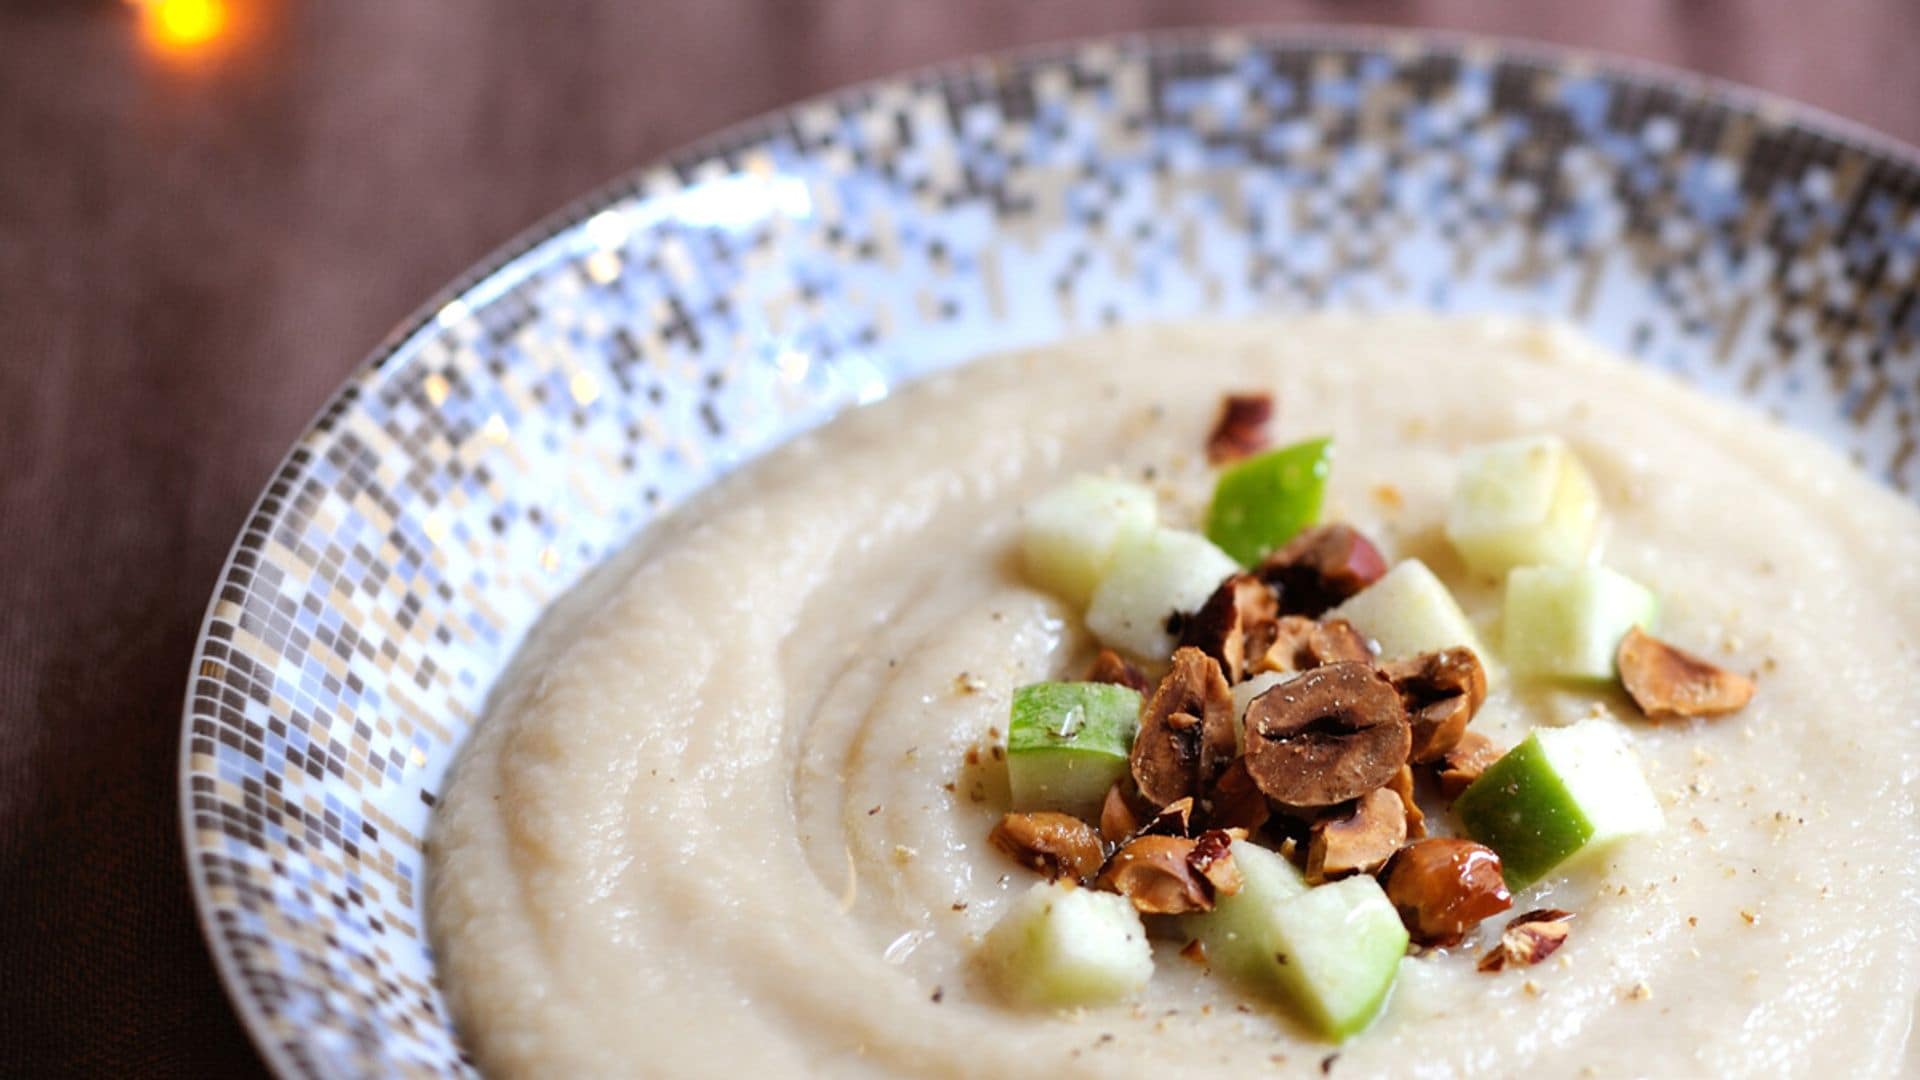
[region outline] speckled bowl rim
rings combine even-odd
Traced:
[[[659,168],[688,170],[773,134],[784,119],[810,108],[853,104],[891,85],[949,82],[984,66],[1023,69],[1063,60],[1088,47],[1135,47],[1151,51],[1230,38],[1271,46],[1379,51],[1399,47],[1442,56],[1473,53],[1548,69],[1576,68],[1617,83],[1665,91],[1804,131],[1862,153],[1920,171],[1920,147],[1825,109],[1727,79],[1610,52],[1507,37],[1426,28],[1269,22],[1070,37],[1018,48],[981,53],[856,82],[746,118],[626,170],[513,236],[458,276],[400,322],[334,390],[273,469],[225,557],[196,636],[182,708],[177,795],[183,857],[200,930],[226,994],[258,1054],[275,1075],[300,1075],[284,1046],[270,1035],[268,1020],[246,987],[236,958],[219,937],[212,919],[212,901],[193,824],[191,738],[194,701],[192,678],[202,661],[221,591],[230,582],[252,522],[265,513],[271,487],[296,471],[295,454],[326,417],[353,407],[357,391],[370,391],[388,375],[388,364],[450,304],[510,291],[524,278],[519,263],[611,205],[640,193],[645,175]]]

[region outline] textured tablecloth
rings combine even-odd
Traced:
[[[175,790],[179,714],[192,642],[221,559],[274,465],[337,382],[419,301],[518,230],[615,174],[729,122],[851,81],[974,52],[1088,34],[1193,24],[1304,21],[1426,25],[1530,37],[1683,65],[1794,96],[1913,142],[1920,134],[1920,0],[1322,0],[311,0],[225,0],[225,30],[198,47],[191,4],[166,28],[121,0],[0,0],[0,1075],[252,1075],[261,1069],[206,959],[183,878]]]

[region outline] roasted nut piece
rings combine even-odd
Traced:
[[[1398,695],[1368,664],[1340,663],[1317,668],[1276,686],[1254,699],[1247,710],[1246,762],[1255,782],[1270,799],[1295,807],[1325,807],[1352,800],[1387,783],[1405,762],[1410,743],[1410,728]]]
[[[1179,644],[1199,649],[1219,662],[1229,683],[1239,682],[1246,676],[1249,662],[1263,657],[1274,641],[1277,618],[1277,600],[1273,590],[1251,574],[1238,574],[1224,581],[1194,615],[1183,621]]]
[[[1429,838],[1407,845],[1394,856],[1381,876],[1387,894],[1398,910],[1413,939],[1421,944],[1444,946],[1456,944],[1481,920],[1511,908],[1511,896],[1503,879],[1498,855],[1482,845],[1455,838]]]
[[[1267,798],[1254,781],[1243,757],[1231,763],[1215,784],[1208,801],[1208,821],[1218,828],[1246,830],[1250,834],[1265,825],[1271,814]]]
[[[1273,413],[1272,397],[1267,392],[1229,394],[1224,397],[1220,414],[1208,438],[1207,457],[1210,464],[1219,465],[1246,457],[1265,449],[1268,443],[1267,425]]]
[[[1098,873],[1105,858],[1105,850],[1098,836],[1089,825],[1070,815],[1053,812],[1007,813],[989,835],[989,842],[1022,864],[1052,879],[1065,876],[1084,883]]]
[[[1193,869],[1189,860],[1196,847],[1195,840],[1166,836],[1142,836],[1129,842],[1110,859],[1095,881],[1096,887],[1126,895],[1141,912],[1152,914],[1178,914],[1209,910],[1213,907],[1211,884]]]
[[[1174,652],[1172,669],[1161,681],[1146,706],[1131,754],[1131,769],[1142,795],[1156,806],[1166,806],[1183,797],[1200,794],[1209,788],[1235,754],[1233,698],[1218,663],[1196,648],[1184,647]]]
[[[1129,789],[1131,783],[1124,779],[1116,782],[1110,789],[1103,804],[1099,825],[1100,836],[1110,843],[1119,844],[1139,832],[1144,814],[1135,804],[1137,799]]]
[[[1317,621],[1303,616],[1289,615],[1279,617],[1275,625],[1274,639],[1267,652],[1252,663],[1253,673],[1270,672],[1289,674],[1310,669],[1320,665],[1313,657],[1309,644],[1319,625]]]
[[[1150,692],[1151,684],[1137,666],[1122,657],[1111,648],[1103,648],[1091,663],[1084,677],[1084,682],[1105,683],[1129,687],[1144,695]]]
[[[1313,825],[1308,849],[1306,875],[1309,882],[1316,884],[1361,872],[1373,872],[1386,863],[1407,839],[1407,816],[1400,797],[1384,786],[1363,796],[1352,813],[1341,817],[1325,818]]]
[[[1281,612],[1315,617],[1352,596],[1384,575],[1388,567],[1377,548],[1363,535],[1349,525],[1335,523],[1308,528],[1265,559],[1254,572],[1279,590]]]
[[[1442,796],[1450,800],[1455,798],[1476,780],[1484,770],[1505,755],[1506,751],[1485,736],[1473,731],[1466,731],[1452,749],[1443,754],[1438,764],[1437,779]]]
[[[1174,801],[1163,808],[1138,831],[1144,834],[1187,837],[1193,835],[1194,798],[1189,796]]]
[[[1234,835],[1226,830],[1215,829],[1204,832],[1196,839],[1195,846],[1188,858],[1189,866],[1210,884],[1216,896],[1229,896],[1238,892],[1243,884],[1242,876],[1232,856],[1231,845]]]
[[[1402,766],[1386,786],[1387,790],[1392,791],[1401,801],[1407,821],[1407,834],[1409,838],[1418,839],[1426,836],[1425,817],[1415,798],[1413,769],[1409,766]]]
[[[1473,715],[1485,701],[1489,687],[1485,669],[1472,649],[1456,647],[1387,663],[1381,668],[1401,695],[1414,731],[1410,760],[1418,764],[1438,760],[1458,743]]]
[[[1375,659],[1369,640],[1347,620],[1335,618],[1319,620],[1307,641],[1307,653],[1317,667],[1337,663],[1372,663]]]
[[[1752,697],[1755,687],[1749,678],[1730,671],[1642,632],[1636,627],[1622,640],[1615,659],[1624,688],[1647,717],[1654,720],[1719,716],[1741,709]]]
[[[1572,913],[1557,909],[1536,909],[1509,920],[1498,944],[1481,958],[1477,966],[1480,972],[1496,972],[1510,966],[1528,966],[1545,960],[1560,948],[1569,936]]]
[[[1266,653],[1251,665],[1254,673],[1271,671],[1285,674],[1303,671],[1333,663],[1350,662],[1371,663],[1374,658],[1368,641],[1352,624],[1342,619],[1319,621],[1300,616],[1281,616],[1274,625],[1273,640]]]

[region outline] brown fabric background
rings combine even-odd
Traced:
[[[1087,34],[1203,23],[1308,21],[1432,25],[1545,39],[1682,65],[1794,96],[1910,140],[1920,140],[1920,3],[1915,0],[1163,0],[226,0],[235,15],[232,39],[196,58],[162,58],[143,43],[137,10],[120,0],[0,0],[0,1075],[252,1075],[261,1068],[215,981],[184,885],[174,801],[178,719],[192,641],[221,560],[268,473],[333,387],[415,304],[513,233],[616,173],[730,122],[848,82],[979,51]]]

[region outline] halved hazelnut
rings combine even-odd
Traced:
[[[1480,733],[1467,730],[1453,748],[1441,755],[1436,776],[1442,796],[1450,800],[1455,798],[1476,780],[1486,769],[1506,754],[1505,750]]]
[[[1384,785],[1405,762],[1410,743],[1410,728],[1398,694],[1369,664],[1339,663],[1314,669],[1270,689],[1250,703],[1246,713],[1246,760],[1253,779],[1268,798],[1293,807],[1326,807],[1349,801]]]
[[[1481,920],[1511,908],[1511,895],[1504,881],[1498,855],[1484,846],[1457,838],[1430,838],[1413,842],[1396,853],[1381,876],[1382,884],[1414,940],[1422,944],[1444,946],[1456,944]]]
[[[1219,663],[1229,683],[1239,682],[1246,676],[1249,662],[1264,656],[1274,639],[1277,617],[1277,600],[1273,590],[1252,574],[1237,574],[1223,582],[1200,608],[1182,624],[1180,645],[1197,647]]]
[[[1402,802],[1407,822],[1407,836],[1417,840],[1426,836],[1425,817],[1415,798],[1415,778],[1411,766],[1402,766],[1385,787],[1394,793]]]
[[[1267,426],[1273,411],[1272,395],[1264,392],[1228,394],[1224,397],[1220,414],[1208,438],[1206,449],[1209,464],[1219,465],[1249,456],[1266,448],[1269,441]]]
[[[1388,566],[1378,550],[1362,533],[1345,524],[1336,523],[1308,528],[1269,556],[1254,570],[1257,575],[1278,589],[1281,612],[1316,617],[1361,591],[1385,574]]]
[[[1756,689],[1751,679],[1721,667],[1642,632],[1637,626],[1628,633],[1618,648],[1616,661],[1623,687],[1648,718],[1655,720],[1719,716],[1736,711],[1748,703]]]
[[[1480,972],[1496,972],[1510,966],[1528,966],[1546,960],[1563,945],[1569,936],[1572,913],[1557,909],[1538,909],[1522,914],[1509,921],[1497,945],[1481,958],[1477,966]]]
[[[1401,695],[1414,731],[1410,760],[1418,764],[1437,760],[1456,745],[1489,692],[1486,670],[1472,649],[1456,647],[1389,662],[1381,668]]]
[[[1178,914],[1210,910],[1213,905],[1210,883],[1192,868],[1189,859],[1197,844],[1188,838],[1161,836],[1141,836],[1127,843],[1108,862],[1095,881],[1096,887],[1127,896],[1138,910],[1151,914]]]
[[[1231,845],[1234,835],[1228,830],[1212,829],[1201,834],[1195,841],[1195,846],[1188,859],[1190,867],[1210,884],[1216,896],[1229,896],[1238,892],[1243,884],[1242,876],[1232,856]]]
[[[1082,681],[1104,683],[1128,687],[1145,695],[1151,691],[1151,684],[1138,667],[1109,648],[1102,648],[1090,665]]]
[[[1358,873],[1370,873],[1382,867],[1406,841],[1408,824],[1405,808],[1399,796],[1390,789],[1383,787],[1363,795],[1351,814],[1323,819],[1312,826],[1306,866],[1306,879],[1315,884]]]
[[[1105,858],[1105,850],[1098,835],[1085,822],[1066,814],[1051,812],[1007,813],[989,834],[990,843],[1020,863],[1052,879],[1070,877],[1077,882],[1085,882],[1098,874]]]
[[[1131,754],[1131,769],[1142,795],[1156,806],[1165,806],[1181,798],[1205,792],[1235,754],[1233,698],[1218,663],[1197,648],[1183,647],[1174,652],[1172,668],[1147,702]]]

